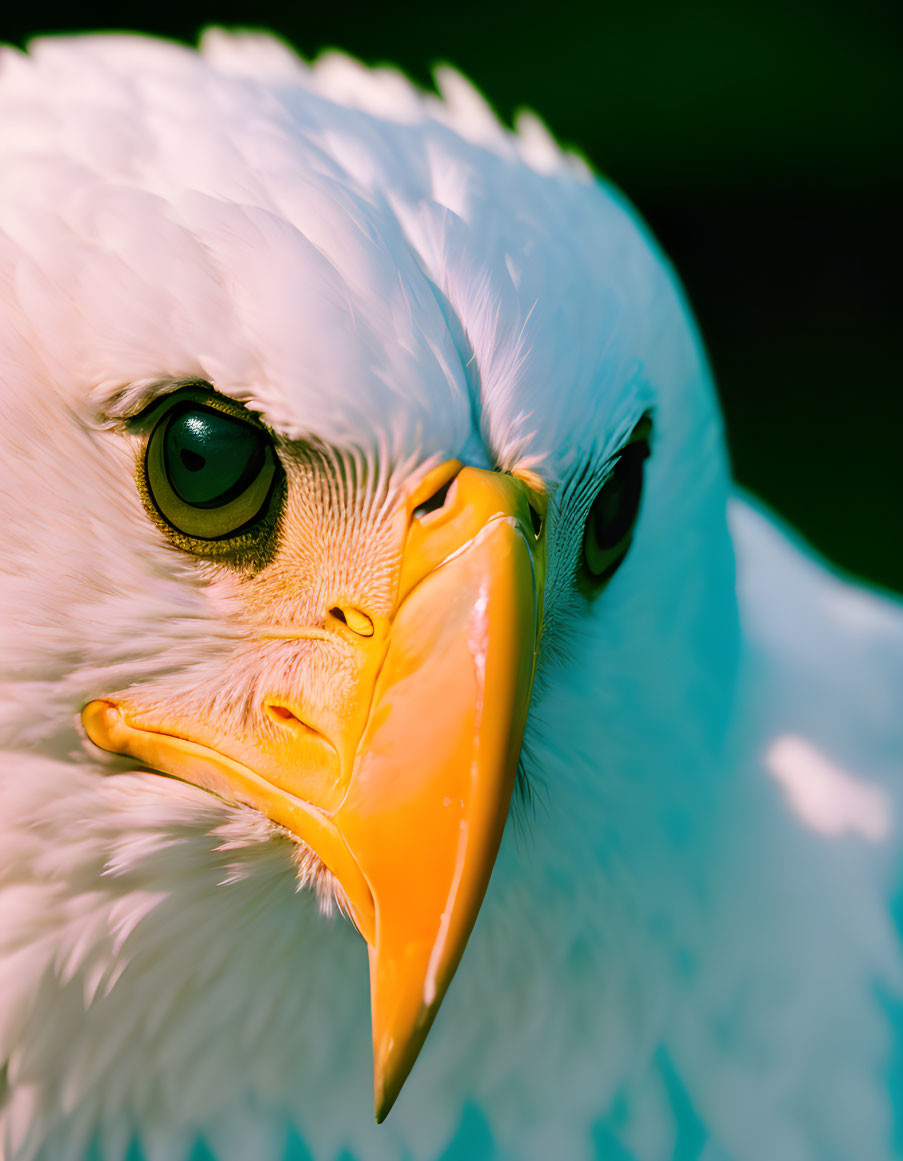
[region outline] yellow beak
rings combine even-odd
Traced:
[[[345,711],[347,741],[336,749],[351,756],[339,776],[340,794],[324,795],[314,788],[295,734],[276,785],[262,763],[247,762],[248,746],[227,737],[210,746],[210,734],[175,714],[143,709],[140,695],[131,690],[89,703],[81,714],[85,729],[95,744],[259,810],[308,845],[336,876],[348,900],[355,923],[369,945],[376,1118],[387,1116],[418,1054],[462,954],[486,890],[507,817],[530,699],[542,605],[544,544],[531,516],[544,499],[515,477],[467,468],[459,471],[442,510],[411,522],[404,546],[396,611],[382,641],[364,638],[354,706]],[[309,744],[323,746],[317,734]]]

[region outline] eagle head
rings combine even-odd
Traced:
[[[590,1018],[620,1022],[618,1003],[586,1016],[599,962],[623,990],[652,995],[661,983],[652,960],[630,950],[638,907],[655,911],[671,850],[693,835],[699,801],[717,801],[717,751],[732,693],[735,623],[725,457],[706,363],[674,275],[623,198],[525,116],[514,133],[500,126],[460,76],[439,73],[440,97],[336,55],[307,66],[273,40],[208,33],[199,52],[137,37],[39,41],[26,56],[7,50],[0,69],[0,415],[0,479],[3,769],[0,775],[0,1052],[12,1093],[0,1117],[17,1159],[98,1133],[112,1150],[124,1123],[175,1137],[262,1108],[302,1120],[311,1143],[338,1132],[382,1155],[358,1109],[370,1080],[365,1038],[371,1034],[377,1119],[385,1118],[413,1066],[479,917],[449,1011],[399,1122],[410,1140],[437,1142],[474,1087],[513,1108],[507,1077],[519,1043],[543,1042],[550,1069],[579,1077],[579,1036],[564,1061],[556,1028]],[[565,1120],[590,1116],[585,1084],[573,1083]],[[577,964],[571,990],[553,1000],[555,962]],[[611,1034],[621,1068],[625,1037]]]

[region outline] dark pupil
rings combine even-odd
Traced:
[[[239,496],[255,479],[263,466],[266,441],[265,433],[227,415],[198,407],[176,413],[170,421],[165,434],[164,451],[164,464],[170,484],[181,499],[194,507],[209,508],[222,506]]]
[[[206,461],[203,455],[188,449],[184,448],[179,452],[179,457],[183,466],[190,472],[198,472],[206,466]]]
[[[645,444],[640,443],[628,445],[621,454],[611,474],[594,503],[591,515],[596,542],[601,550],[614,549],[630,531],[637,513],[642,489],[643,461],[647,453]]]

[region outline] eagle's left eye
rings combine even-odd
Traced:
[[[623,560],[629,548],[642,497],[644,462],[650,454],[649,441],[652,421],[645,415],[634,429],[627,443],[621,450],[608,478],[597,495],[590,509],[585,526],[583,549],[583,566],[591,588],[597,588],[610,578]]]
[[[170,526],[187,537],[204,540],[219,540],[236,536],[253,526],[266,512],[278,465],[268,433],[260,426],[195,401],[187,401],[170,409],[154,427],[147,442],[145,474],[148,493],[157,511]]]

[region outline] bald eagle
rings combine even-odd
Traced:
[[[509,132],[458,74],[440,70],[438,97],[337,54],[309,66],[272,38],[208,32],[199,52],[137,36],[44,40],[0,60],[0,664],[0,1158],[4,1161],[283,1161],[288,1158],[706,1161],[888,1161],[900,1147],[900,946],[892,909],[898,880],[903,622],[898,605],[837,578],[731,485],[709,369],[676,277],[628,203],[526,114]]]

